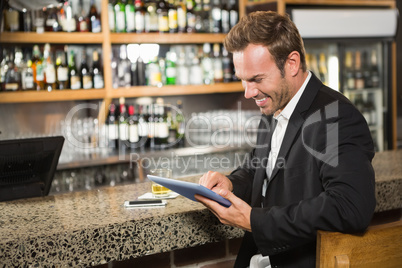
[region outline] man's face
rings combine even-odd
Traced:
[[[245,92],[245,97],[248,99],[253,98],[263,114],[268,115],[278,113],[283,109],[293,96],[290,91],[290,86],[286,79],[286,63],[285,66],[285,77],[282,77],[280,71],[276,65],[274,60],[267,48],[261,45],[249,44],[245,50],[233,53],[233,60],[236,72],[236,76],[241,79]]]

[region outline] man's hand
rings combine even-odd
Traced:
[[[217,172],[213,172],[209,171],[200,178],[200,184],[212,190],[230,201],[233,204],[228,208],[222,206],[218,203],[210,199],[200,195],[196,195],[195,197],[198,201],[202,203],[224,224],[240,228],[247,231],[251,232],[250,216],[251,212],[251,207],[245,202],[239,198],[234,195],[231,191],[233,190],[233,186],[231,182],[227,177],[222,174]]]

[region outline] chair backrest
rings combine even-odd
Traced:
[[[316,268],[325,268],[334,267],[338,268],[355,267],[369,268],[373,267],[390,268],[398,268],[402,267],[402,221],[393,222],[379,225],[370,226],[364,234],[347,234],[336,232],[318,231],[317,240],[317,257]]]

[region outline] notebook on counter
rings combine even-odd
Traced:
[[[196,194],[201,195],[213,200],[226,207],[230,207],[231,203],[230,201],[224,198],[218,194],[207,188],[201,185],[195,183],[166,178],[150,175],[146,175],[150,180],[167,188],[191,200],[198,202],[194,197]]]

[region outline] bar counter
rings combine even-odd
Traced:
[[[135,200],[139,196],[150,190],[150,181],[135,184],[107,187],[95,190],[68,193],[45,197],[11,201],[0,203],[0,267],[51,266],[61,267],[66,266],[85,267],[108,263],[112,261],[132,258],[215,242],[243,236],[243,230],[222,225],[211,213],[200,204],[180,196],[175,199],[169,199],[166,208],[145,208],[127,209],[122,206],[125,200]],[[402,151],[389,151],[376,154],[373,163],[376,174],[376,191],[377,203],[376,212],[402,208]],[[184,180],[197,182],[199,176],[184,177]]]

